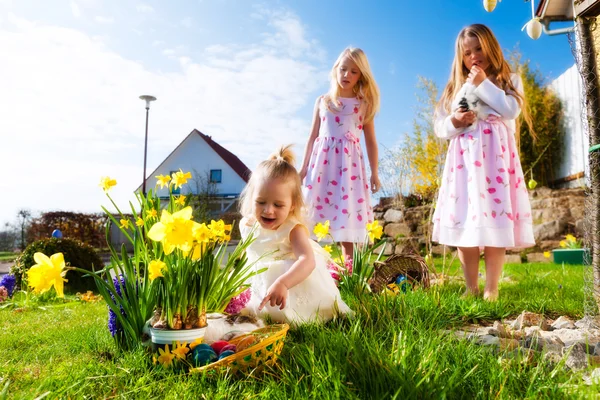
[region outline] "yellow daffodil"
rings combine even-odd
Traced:
[[[329,234],[329,229],[330,223],[328,219],[324,224],[323,224],[319,222],[315,227],[313,231],[316,236],[318,241],[322,240],[325,237]]]
[[[105,192],[117,184],[117,181],[107,176],[106,177],[102,177],[99,185]]]
[[[173,252],[177,247],[185,252],[189,252],[192,248],[193,240],[193,228],[199,224],[191,220],[192,214],[192,208],[189,206],[181,210],[171,214],[166,210],[162,211],[161,217],[160,221],[154,224],[148,233],[148,237],[153,240],[162,242],[164,250],[167,255]]]
[[[567,242],[565,240],[561,240],[559,243],[560,247],[562,248],[566,248],[567,246]]]
[[[329,245],[327,245],[323,247],[324,250],[330,254],[332,253],[332,247]]]
[[[147,211],[146,219],[155,218],[157,217],[157,210],[155,209],[151,209]]]
[[[185,359],[187,354],[190,350],[187,346],[187,344],[185,343],[180,343],[178,340],[172,352],[177,358],[181,359]]]
[[[167,343],[164,350],[160,348],[159,349],[159,353],[158,362],[159,362],[164,366],[170,366],[175,356],[169,349],[169,345]]]
[[[211,231],[214,237],[219,240],[225,241],[228,234],[232,228],[232,224],[225,224],[223,220],[216,221],[212,220],[208,227]]]
[[[144,222],[143,219],[142,219],[138,217],[136,221],[136,226],[140,227],[143,226],[144,226]]]
[[[203,337],[198,337],[200,338],[196,338],[191,344],[190,342],[189,348],[192,350],[198,345],[202,343],[203,341]]]
[[[161,189],[165,187],[166,185],[168,188],[171,177],[168,175],[158,175],[157,177],[156,175],[157,181],[157,185],[160,185]]]
[[[49,257],[39,251],[34,254],[35,265],[30,268],[27,273],[29,286],[32,287],[34,292],[39,294],[48,291],[51,287],[55,288],[58,297],[64,297],[64,284],[67,280],[64,277],[67,271],[65,269],[65,261],[62,253],[57,253]]]
[[[130,220],[128,219],[120,219],[120,226],[122,229],[126,229],[130,228],[131,224]]]
[[[149,265],[148,267],[149,273],[149,278],[152,282],[155,278],[162,277],[165,275],[161,272],[167,268],[166,264],[162,261],[158,260],[152,260]]]
[[[184,172],[180,169],[179,171],[172,174],[172,178],[175,189],[179,188],[186,184],[188,180],[192,178],[192,176],[190,172],[182,173]]]
[[[551,254],[549,251],[545,251],[543,254],[545,258],[550,258]]]
[[[371,223],[367,223],[366,227],[367,229],[368,235],[371,241],[374,241],[380,239],[383,233],[383,227],[378,224],[380,223],[376,220]]]
[[[212,231],[207,227],[205,223],[200,223],[202,224],[196,224],[193,229],[193,236],[196,241],[200,243],[206,243],[210,241],[213,237],[214,236]]]
[[[179,205],[183,206],[185,205],[185,201],[186,197],[185,195],[181,195],[177,197],[174,202]]]
[[[566,241],[572,242],[576,242],[576,238],[572,235],[571,234],[567,234],[565,237]]]

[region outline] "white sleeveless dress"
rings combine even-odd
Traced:
[[[254,315],[268,314],[275,322],[286,322],[294,325],[310,322],[325,322],[340,314],[351,314],[352,312],[342,299],[334,281],[327,269],[327,261],[331,256],[318,244],[310,239],[310,243],[315,253],[315,268],[312,272],[304,281],[289,289],[285,308],[281,311],[278,306],[272,307],[267,304],[259,313],[258,308],[272,283],[290,268],[296,260],[289,238],[290,233],[295,226],[300,225],[305,226],[290,218],[276,230],[263,229],[258,223],[244,218],[240,222],[240,231],[243,238],[248,237],[254,231],[255,241],[248,247],[247,252],[249,262],[259,261],[254,264],[255,271],[266,267],[266,271],[252,277],[250,281],[251,289],[251,298],[244,309]]]

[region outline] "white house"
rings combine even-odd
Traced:
[[[243,162],[235,155],[213,140],[211,136],[206,135],[199,131],[194,129],[159,165],[146,179],[146,189],[155,187],[157,181],[156,176],[161,175],[169,175],[180,170],[192,173],[192,179],[175,193],[186,194],[197,194],[202,188],[199,179],[209,180],[214,187],[216,197],[221,203],[221,212],[228,210],[238,197],[248,181],[251,172]],[[166,199],[169,195],[168,188],[157,189],[158,196]],[[143,189],[141,184],[137,191]]]
[[[589,164],[588,155],[589,143],[582,124],[585,119],[585,110],[582,106],[582,86],[581,77],[575,64],[549,84],[563,104],[564,118],[564,126],[565,132],[562,159],[556,175],[557,179],[553,184],[560,187],[576,187],[585,185],[584,177],[589,175]]]

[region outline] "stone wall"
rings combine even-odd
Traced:
[[[537,246],[531,249],[527,249],[525,253],[538,253],[559,247],[559,242],[568,233],[573,234],[579,238],[583,237],[584,210],[585,190],[580,188],[572,189],[551,189],[543,187],[529,192],[534,226],[534,235]],[[430,235],[431,227],[429,220],[430,213],[433,211],[430,205],[419,206],[407,208],[401,205],[399,199],[387,198],[382,198],[374,210],[375,217],[384,228],[384,234],[389,238],[384,254],[388,255],[414,249],[420,250],[424,248]],[[443,253],[443,247],[434,243],[431,250],[433,254],[439,255]]]

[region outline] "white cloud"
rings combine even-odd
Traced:
[[[77,3],[73,0],[70,3],[71,11],[74,17],[76,18],[80,18],[82,14],[80,8]]]
[[[248,46],[212,45],[202,54],[178,56],[179,70],[167,73],[152,70],[148,66],[115,53],[102,42],[76,30],[34,23],[9,15],[10,31],[0,29],[0,61],[4,75],[12,78],[3,83],[4,96],[0,97],[2,143],[0,157],[4,164],[18,168],[19,183],[0,181],[0,193],[19,193],[14,196],[3,196],[3,206],[0,210],[0,222],[13,219],[18,208],[46,211],[58,209],[77,211],[99,211],[99,205],[108,203],[98,185],[100,176],[110,175],[120,182],[114,191],[114,199],[123,207],[140,182],[142,173],[145,110],[139,94],[152,94],[158,98],[150,110],[147,172],[151,172],[194,128],[212,136],[216,141],[236,154],[252,169],[279,144],[291,142],[303,145],[308,134],[311,115],[297,115],[299,110],[311,102],[315,90],[326,85],[326,71],[309,59],[309,55],[321,51],[318,45],[303,38],[303,31],[285,29],[278,23],[271,24],[275,31],[269,34],[273,40]],[[286,46],[295,42],[296,50],[292,54]],[[181,45],[173,55],[180,54],[186,49]]]
[[[95,21],[101,24],[113,24],[115,21],[116,20],[112,17],[97,16],[93,19],[95,19]]]
[[[141,3],[136,6],[137,11],[141,13],[147,14],[152,13],[155,11],[153,7],[149,5],[144,3]]]

